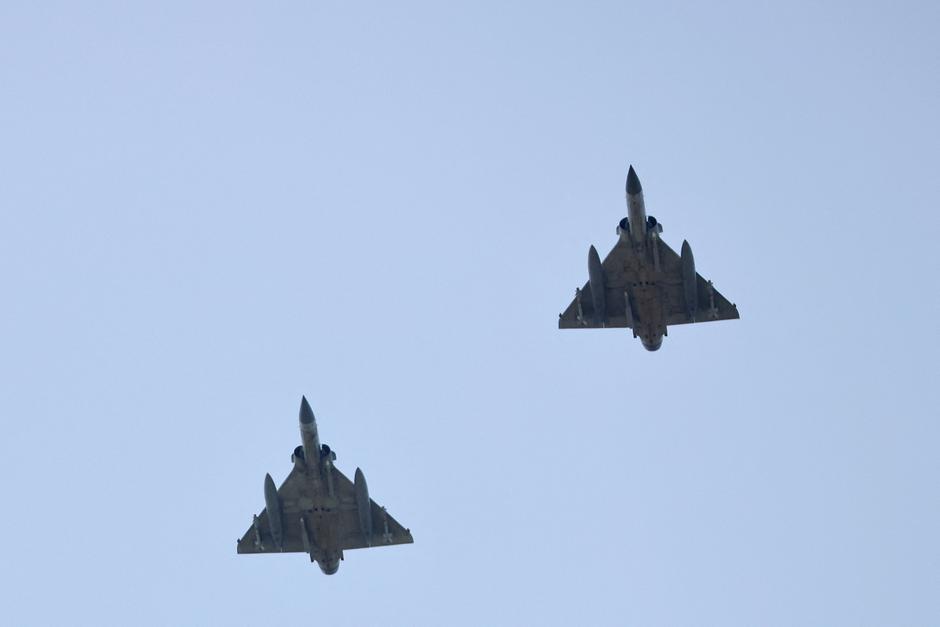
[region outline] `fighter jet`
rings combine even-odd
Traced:
[[[626,197],[628,216],[621,220],[616,230],[620,239],[602,263],[593,244],[589,249],[588,258],[589,281],[576,292],[574,300],[559,317],[559,328],[630,328],[646,349],[653,352],[659,349],[670,325],[739,318],[738,309],[716,290],[712,283],[696,273],[694,259],[688,241],[683,242],[680,254],[676,254],[661,238],[662,226],[654,217],[646,215],[642,186],[631,164],[626,181]]]
[[[254,517],[250,528],[237,543],[237,553],[260,553],[305,552],[328,576],[336,573],[345,550],[387,545],[413,543],[412,535],[369,497],[366,481],[361,470],[357,468],[352,482],[334,466],[336,455],[327,444],[320,445],[315,418],[308,401],[303,396],[299,414],[302,444],[294,449],[292,456],[293,469],[278,489],[269,473],[264,478],[265,509]]]

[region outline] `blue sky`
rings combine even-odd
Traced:
[[[5,3],[0,6],[0,279],[5,291],[0,316],[0,491],[5,498],[0,599],[8,624],[248,624],[307,621],[337,625],[940,625],[937,276],[940,12],[933,3],[403,3],[95,3]],[[659,353],[647,353],[627,332],[559,332],[556,318],[585,279],[588,246],[608,251],[625,210],[622,181],[631,162],[643,181],[647,207],[675,249],[688,238],[700,272],[740,307],[741,321],[673,328]],[[372,496],[414,532],[415,545],[349,553],[337,576],[325,577],[302,556],[236,556],[235,542],[262,506],[265,471],[279,481],[289,472],[301,393],[307,395],[342,471],[364,468]]]

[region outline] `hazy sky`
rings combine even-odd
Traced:
[[[334,625],[928,626],[940,624],[940,421],[937,250],[940,185],[940,8],[933,2],[543,3],[243,3],[9,2],[0,3],[0,491],[4,505],[0,525],[0,622],[11,625],[323,624]],[[689,239],[699,271],[739,306],[742,320],[673,328],[659,353],[648,353],[625,331],[558,331],[557,317],[587,277],[587,248],[612,248],[630,162],[643,180],[647,207],[674,248]],[[302,555],[237,556],[234,543],[263,505],[264,472],[281,481],[289,471],[301,394],[307,395],[343,472],[363,467],[373,497],[414,532],[415,545],[348,552],[337,576],[326,577]]]

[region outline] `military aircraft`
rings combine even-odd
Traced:
[[[648,351],[659,350],[669,325],[739,318],[737,308],[696,272],[694,259],[688,241],[683,242],[680,254],[676,254],[660,237],[662,226],[654,217],[646,215],[642,187],[631,164],[626,181],[626,196],[628,216],[621,220],[616,230],[620,239],[602,263],[594,246],[590,247],[588,257],[589,282],[576,291],[575,298],[565,311],[559,315],[559,328],[630,328]]]
[[[320,444],[314,415],[308,401],[303,396],[299,416],[302,445],[296,447],[292,453],[293,469],[278,489],[269,473],[265,476],[264,485],[265,510],[254,517],[250,528],[237,543],[237,553],[305,552],[328,575],[336,573],[344,550],[386,545],[414,543],[410,530],[404,528],[381,507],[371,500],[363,473],[357,467],[353,482],[334,467],[336,455],[327,444]]]

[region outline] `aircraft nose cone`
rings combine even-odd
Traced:
[[[639,180],[632,165],[631,165],[628,172],[626,184],[626,194],[637,194],[643,191]]]
[[[301,424],[310,424],[314,422],[314,415],[310,406],[304,395],[302,399],[299,416]]]

